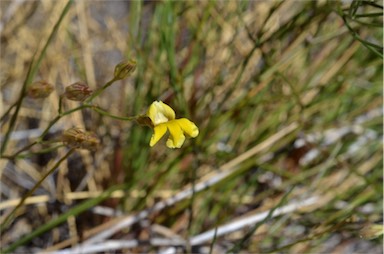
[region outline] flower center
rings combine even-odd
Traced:
[[[163,113],[159,112],[157,112],[155,116],[154,123],[156,125],[163,123],[170,121],[169,120]]]

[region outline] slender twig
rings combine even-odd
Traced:
[[[216,243],[217,235],[218,227],[215,227],[214,232],[213,238],[211,242],[210,247],[209,254],[212,254],[213,252],[215,241]]]
[[[35,54],[33,57],[27,73],[27,75],[22,87],[19,98],[16,104],[16,109],[11,119],[9,127],[6,133],[2,142],[0,153],[2,155],[6,149],[10,136],[10,135],[15,127],[17,118],[21,107],[22,102],[25,97],[27,87],[32,81],[44,57],[48,47],[52,41],[57,32],[60,25],[63,19],[68,12],[73,1],[74,0],[69,0],[61,14],[58,21],[56,22],[50,35],[44,46],[35,63],[34,60]]]
[[[35,54],[32,59],[32,61],[31,65],[30,65],[27,73],[27,77],[23,84],[20,94],[20,95],[15,105],[16,108],[15,111],[12,116],[10,122],[9,127],[6,133],[2,142],[0,150],[0,153],[2,156],[6,148],[10,135],[12,132],[15,126],[18,114],[21,107],[22,102],[25,96],[26,91],[28,82],[28,78],[30,75],[32,67],[34,56],[35,58]]]
[[[14,158],[20,154],[21,153],[31,148],[37,144],[40,144],[48,133],[52,126],[59,121],[62,117],[73,113],[82,109],[89,108],[102,115],[110,117],[116,119],[126,121],[130,121],[134,120],[138,117],[137,116],[127,117],[125,117],[113,115],[107,112],[96,106],[88,104],[82,104],[82,105],[62,113],[57,115],[54,119],[52,119],[48,125],[37,139],[31,143],[23,147],[13,154],[11,155],[1,155],[1,158],[6,158],[10,159]]]
[[[98,107],[94,106],[91,107],[91,109],[102,115],[110,117],[116,119],[120,120],[127,121],[135,120],[137,117],[138,116],[129,117],[125,117],[113,115],[105,111]]]
[[[1,155],[1,158],[12,159],[13,159],[19,155],[21,153],[29,149],[38,143],[38,140],[35,141],[27,145],[20,149],[12,155]]]
[[[44,130],[40,136],[36,140],[29,144],[23,147],[16,152],[12,155],[4,155],[2,154],[1,158],[13,158],[20,154],[21,153],[31,148],[35,145],[41,143],[53,125],[60,120],[62,116],[68,115],[77,111],[84,108],[91,107],[90,105],[82,105],[80,106],[75,108],[67,111],[63,113],[58,115],[53,119],[52,119],[48,125]]]
[[[383,6],[374,2],[370,1],[362,1],[363,3],[364,4],[372,6],[376,8],[383,9]]]
[[[98,89],[89,97],[84,101],[84,104],[88,104],[89,105],[92,101],[92,100],[98,96],[106,89],[116,81],[119,79],[114,78],[109,81],[102,87]]]
[[[357,33],[350,25],[347,20],[347,19],[346,15],[341,14],[342,20],[343,18],[344,23],[355,39],[361,42],[364,46],[375,54],[382,58],[383,58],[383,54],[376,49],[383,50],[383,48],[379,46],[369,42],[361,38]]]
[[[359,18],[364,17],[378,17],[383,16],[383,12],[379,12],[375,13],[369,13],[361,14],[357,14],[353,17]]]
[[[17,103],[17,101],[12,105],[11,105],[5,113],[1,116],[0,121],[1,122],[2,122],[6,119],[13,108],[16,107]]]
[[[36,152],[31,152],[20,154],[19,154],[16,156],[9,156],[5,155],[1,158],[10,159],[23,159],[28,158],[34,155],[48,153],[56,150],[61,147],[66,146],[60,142],[60,144],[43,149],[40,150]]]
[[[62,106],[63,96],[62,94],[59,98],[58,107],[58,114],[60,115],[62,110]]]
[[[189,235],[190,234],[192,233],[192,229],[194,217],[194,206],[196,194],[196,188],[195,190],[196,180],[197,176],[196,175],[197,168],[195,166],[191,171],[192,176],[191,177],[191,188],[192,192],[190,200],[188,207],[189,213],[188,224],[187,228],[188,228]],[[186,243],[186,248],[188,253],[192,253],[191,245],[190,244],[188,240]]]
[[[231,250],[227,251],[227,253],[238,253],[245,245],[256,231],[260,226],[270,219],[271,219],[276,210],[277,209],[283,205],[286,201],[288,197],[295,187],[293,186],[281,199],[277,205],[271,209],[270,210],[263,220],[258,221],[252,228],[252,229],[248,231],[245,235]],[[215,231],[217,230],[216,228]]]
[[[23,197],[18,204],[5,218],[3,222],[0,227],[0,233],[7,227],[15,216],[15,215],[17,211],[24,203],[27,198],[31,196],[47,177],[53,173],[59,166],[62,162],[68,158],[75,150],[75,148],[71,148],[59,161],[57,161],[55,165],[42,176],[39,180],[33,187],[33,188],[28,191]]]
[[[111,194],[117,190],[121,190],[125,188],[125,185],[116,185],[106,190],[96,197],[88,200],[74,207],[69,211],[59,215],[58,217],[53,220],[49,221],[45,223],[35,230],[29,234],[27,234],[18,240],[14,242],[9,246],[5,249],[4,249],[2,253],[13,253],[16,248],[30,241],[39,235],[66,221],[69,217],[74,216],[96,205],[111,196]]]
[[[353,19],[354,22],[364,25],[374,27],[380,27],[380,28],[384,25],[381,23],[373,23],[373,22],[371,23],[362,21],[358,19]]]

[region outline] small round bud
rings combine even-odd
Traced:
[[[134,60],[128,60],[120,63],[115,67],[114,74],[115,79],[119,80],[124,79],[130,75],[135,71],[137,62]]]
[[[35,99],[41,98],[45,98],[49,96],[54,89],[53,85],[52,85],[45,81],[39,81],[32,83],[27,89],[27,93],[28,97]]]
[[[72,148],[79,148],[93,151],[97,149],[100,143],[99,139],[98,138],[95,133],[85,131],[79,128],[74,127],[64,131],[62,135],[62,140],[64,144]]]
[[[77,101],[83,101],[90,96],[91,93],[93,92],[86,83],[82,82],[77,82],[75,83],[70,85],[65,88],[65,90],[64,97],[70,100]]]

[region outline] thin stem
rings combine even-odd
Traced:
[[[3,122],[7,117],[13,108],[17,105],[17,101],[12,105],[11,105],[7,111],[1,116],[0,121],[1,122]]]
[[[383,5],[382,7],[381,5],[374,2],[368,1],[363,1],[363,4],[369,5],[377,8],[383,9]]]
[[[59,98],[58,110],[58,114],[60,115],[62,110],[62,106],[63,96],[62,94]]]
[[[52,126],[61,119],[62,116],[68,115],[84,108],[87,108],[92,106],[90,105],[82,105],[80,106],[75,108],[67,111],[58,115],[52,120],[51,121],[38,138],[38,139],[31,143],[25,146],[12,155],[8,155],[6,156],[2,154],[1,157],[2,158],[14,158],[20,154],[21,153],[29,149],[35,145],[40,143],[44,140],[43,139],[47,134]]]
[[[61,23],[63,19],[68,12],[72,3],[73,3],[73,0],[69,0],[63,10],[59,18],[59,19],[54,26],[52,31],[39,56],[37,60],[36,65],[33,66],[31,74],[31,77],[34,77],[37,71],[40,66],[41,62],[45,55],[47,49],[53,38],[56,34]]]
[[[55,117],[49,124],[40,136],[38,140],[39,140],[38,143],[40,143],[45,136],[48,132],[49,132],[50,128],[62,117],[59,115]]]
[[[363,25],[374,27],[382,27],[382,23],[370,23],[362,21],[357,19],[353,19],[353,21]]]
[[[210,246],[209,254],[212,254],[213,252],[214,245],[216,240],[217,236],[218,227],[216,226],[214,231],[214,235],[212,240]]]
[[[34,56],[33,56],[31,65],[30,66],[28,70],[27,77],[23,84],[23,86],[21,90],[20,95],[15,105],[16,107],[15,111],[12,116],[10,122],[9,127],[6,133],[2,142],[0,150],[0,153],[2,156],[6,148],[11,133],[15,126],[18,114],[21,107],[21,105],[25,95],[28,82],[28,78],[30,75],[32,67]]]
[[[126,121],[131,121],[136,119],[137,117],[138,116],[128,117],[124,117],[113,115],[105,111],[98,107],[94,106],[91,108],[98,113],[102,115],[110,117],[116,119]]]
[[[95,98],[101,94],[102,92],[116,81],[118,80],[115,78],[114,78],[109,81],[102,87],[98,89],[89,97],[84,101],[84,104],[90,104],[94,98]]]
[[[376,13],[369,13],[361,14],[357,14],[353,17],[359,18],[364,17],[378,17],[383,16],[383,13],[382,12],[378,12]]]
[[[18,153],[17,155],[8,156],[6,155],[2,156],[2,158],[11,160],[12,159],[24,159],[32,156],[38,154],[42,154],[46,153],[51,152],[58,149],[59,148],[65,146],[65,145],[61,143],[61,144],[54,146],[43,149],[36,152],[31,152],[22,154]]]
[[[58,115],[52,120],[51,121],[38,138],[38,139],[31,143],[25,146],[16,152],[12,155],[1,155],[1,158],[7,158],[9,159],[14,158],[20,154],[21,153],[29,149],[34,146],[34,145],[39,144],[43,141],[43,139],[47,134],[53,125],[59,121],[62,117],[73,113],[79,110],[86,108],[90,108],[96,112],[102,115],[103,115],[116,119],[126,121],[131,121],[137,119],[137,116],[127,117],[125,117],[113,115],[107,112],[96,106],[88,104],[84,104],[75,108],[62,113]]]
[[[343,18],[344,23],[348,29],[351,33],[354,38],[362,43],[366,48],[370,50],[375,54],[382,58],[384,58],[383,57],[382,53],[375,49],[377,48],[382,51],[382,47],[379,46],[368,42],[361,38],[357,33],[350,25],[347,20],[345,15],[341,14],[342,20]]]
[[[21,153],[29,149],[38,143],[39,143],[39,140],[37,140],[25,146],[16,152],[12,155],[2,155],[1,158],[5,158],[12,159],[14,158]]]
[[[62,162],[68,158],[75,150],[75,148],[71,148],[59,161],[57,161],[55,165],[43,175],[43,177],[35,184],[33,188],[28,191],[26,195],[23,196],[23,197],[18,204],[6,217],[0,227],[0,233],[9,225],[11,221],[15,216],[15,214],[19,208],[23,205],[26,199],[31,196],[47,177],[53,173],[59,166]]]
[[[265,218],[261,221],[255,224],[245,235],[232,249],[225,253],[238,253],[246,244],[260,226],[265,223],[272,218],[273,213],[274,215],[275,210],[282,206],[287,200],[288,197],[292,192],[295,187],[293,185],[281,199],[277,205],[271,209]]]
[[[2,251],[2,253],[14,253],[15,249],[29,242],[36,237],[60,224],[65,222],[69,217],[77,215],[95,206],[104,200],[110,197],[115,191],[120,190],[126,189],[126,185],[115,185],[101,193],[99,196],[85,201],[75,206],[71,209],[61,214],[59,214],[57,218],[54,218],[44,223],[39,227],[35,230],[30,233],[25,235],[19,239],[18,239],[9,246]]]
[[[60,25],[63,19],[68,12],[73,1],[74,0],[69,0],[61,14],[58,20],[54,26],[50,35],[37,59],[36,64],[34,62],[35,54],[33,57],[27,73],[27,75],[22,87],[19,98],[16,104],[16,109],[11,119],[9,127],[2,141],[0,152],[1,156],[3,154],[7,146],[10,136],[10,135],[15,127],[18,114],[20,110],[22,102],[24,98],[26,93],[27,85],[31,83],[44,57],[48,47],[52,41],[57,32]]]
[[[305,107],[300,98],[300,94],[297,92],[295,86],[280,72],[278,71],[276,72],[278,76],[279,76],[287,83],[291,90],[293,95],[296,100],[297,104],[299,105],[301,109],[304,109]]]
[[[49,132],[50,128],[64,116],[67,115],[71,114],[75,112],[84,108],[90,107],[90,105],[82,105],[67,111],[63,113],[56,116],[49,124],[40,136],[37,142],[37,143],[41,143],[46,134]]]

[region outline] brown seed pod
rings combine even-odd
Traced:
[[[32,83],[27,89],[27,96],[34,99],[45,98],[49,96],[52,92],[54,89],[53,85],[45,81],[39,81]]]
[[[83,101],[87,98],[92,94],[93,90],[91,90],[87,84],[83,82],[77,82],[75,83],[70,85],[65,88],[65,90],[64,97],[70,100],[77,101]]]
[[[89,150],[93,151],[97,149],[100,143],[100,142],[97,136],[92,132],[88,132],[83,130],[79,128],[74,127],[64,131],[62,135],[62,140],[64,144],[72,148],[77,148]]]

